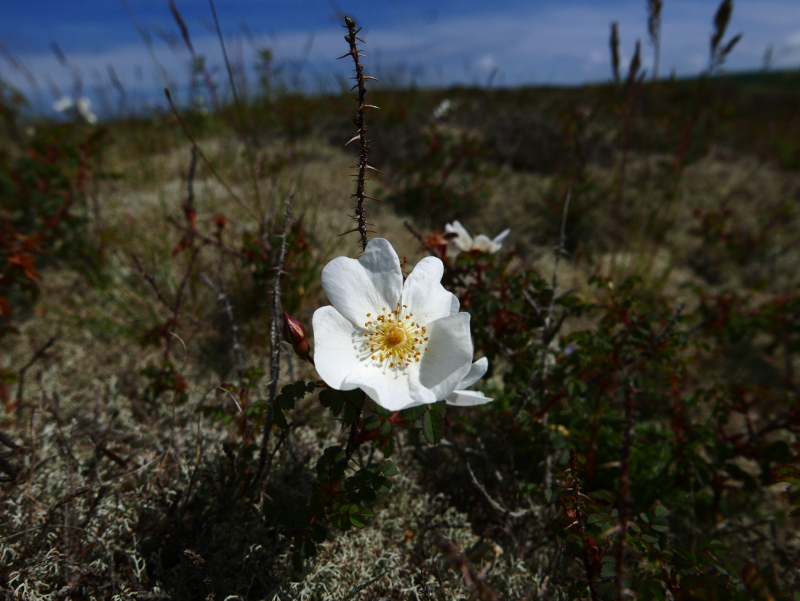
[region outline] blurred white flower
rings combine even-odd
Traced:
[[[433,115],[436,120],[440,119],[448,115],[455,107],[454,103],[448,99],[444,99],[434,108]]]
[[[461,252],[468,252],[474,250],[490,253],[497,253],[501,248],[503,242],[511,230],[507,229],[502,232],[493,239],[481,233],[473,239],[460,222],[456,220],[453,223],[445,225],[445,232],[456,234],[451,240]]]
[[[73,107],[73,101],[71,97],[63,96],[57,100],[53,104],[53,110],[60,113],[68,110]]]
[[[378,404],[391,411],[447,399],[470,371],[473,351],[470,329],[470,314],[459,312],[459,300],[440,284],[444,264],[436,257],[427,257],[421,260],[404,282],[399,259],[391,244],[386,239],[372,239],[359,260],[343,257],[332,260],[322,271],[322,285],[332,305],[320,308],[314,313],[315,365],[320,376],[331,387],[338,390],[362,389]]]
[[[82,97],[77,100],[76,105],[78,113],[85,119],[88,124],[94,124],[98,121],[96,115],[92,112],[91,107],[91,100],[86,97]]]
[[[488,359],[484,357],[473,363],[468,373],[456,387],[456,390],[450,395],[446,399],[447,404],[459,406],[472,406],[490,403],[493,399],[485,396],[484,393],[478,391],[464,390],[471,386],[484,376],[488,369]]]
[[[71,97],[63,96],[52,104],[54,111],[61,113],[70,111],[74,108],[80,116],[89,124],[95,124],[97,121],[97,116],[91,111],[91,100],[86,97],[81,97],[75,103]]]

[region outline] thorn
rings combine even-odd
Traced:
[[[372,166],[367,164],[368,165],[365,165],[366,168],[377,172],[383,174],[381,175],[385,175],[383,172],[376,168]]]
[[[364,197],[378,202],[382,202],[382,200],[366,194],[363,194]]]
[[[355,228],[337,235],[336,237],[339,237],[350,233],[359,231],[358,228]]]
[[[365,44],[367,43],[362,39],[360,37],[356,36],[356,39],[360,41]],[[361,29],[357,30],[360,31],[360,30]]]
[[[380,107],[373,105],[365,104],[361,105],[360,110],[368,108],[372,108],[380,110]]]
[[[348,52],[348,53],[337,58],[337,60],[339,60],[341,59],[352,55],[352,52]]]
[[[357,135],[350,139],[345,145],[346,146],[350,144],[352,142],[361,138],[361,134],[357,134]]]
[[[362,76],[364,80],[368,79],[380,82],[381,83],[382,83],[381,80],[371,76],[363,75],[365,76]]]

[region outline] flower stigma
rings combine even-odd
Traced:
[[[370,360],[389,367],[394,369],[403,368],[415,362],[419,362],[422,354],[426,350],[425,343],[428,339],[425,335],[427,330],[413,320],[413,313],[406,313],[408,306],[397,303],[396,309],[387,311],[385,306],[377,316],[373,318],[371,313],[367,313],[367,320],[363,326],[368,330],[365,334],[364,350],[368,353]]]

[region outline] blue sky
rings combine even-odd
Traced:
[[[335,88],[334,74],[350,67],[334,59],[346,51],[334,5],[363,24],[367,71],[400,74],[423,85],[484,84],[494,70],[493,85],[570,84],[606,80],[610,75],[608,41],[610,21],[619,21],[623,60],[629,59],[637,37],[644,43],[644,67],[650,68],[652,53],[646,42],[646,0],[519,0],[422,2],[415,0],[217,0],[216,7],[232,58],[253,66],[258,48],[270,47],[278,63],[301,64],[309,86]],[[42,99],[52,99],[54,87],[67,94],[73,92],[77,72],[87,96],[109,86],[108,65],[112,65],[125,89],[156,92],[164,83],[122,0],[32,0],[3,10],[0,39],[11,55],[22,62],[37,81]],[[800,67],[800,3],[796,0],[737,0],[728,34],[745,33],[726,66],[730,71],[760,68],[766,47],[772,44],[774,68]],[[709,37],[718,0],[664,0],[660,73],[695,74],[707,66]],[[171,84],[179,90],[187,85],[189,55],[181,43],[171,47],[163,35],[181,40],[167,0],[128,0],[131,12],[152,37],[158,61],[164,66]],[[190,30],[196,52],[205,55],[212,68],[222,65],[221,52],[213,28],[207,0],[175,0]],[[4,57],[0,62],[0,75],[26,92],[32,92],[24,73]],[[70,66],[60,65],[52,49],[53,41],[63,50]],[[213,77],[224,84],[224,72],[216,70]],[[242,35],[244,23],[253,37]]]

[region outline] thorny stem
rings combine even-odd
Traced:
[[[577,455],[573,449],[570,449],[570,491],[572,495],[573,507],[575,518],[575,524],[580,534],[584,541],[584,548],[582,553],[582,557],[592,601],[598,601],[599,598],[594,580],[594,568],[592,564],[591,549],[592,546],[583,526],[583,512],[579,502],[580,494],[577,461]]]
[[[279,334],[281,330],[281,324],[282,314],[280,300],[281,289],[280,282],[284,264],[287,246],[287,234],[294,194],[291,194],[287,201],[282,230],[281,241],[278,259],[274,267],[275,273],[272,284],[272,320],[270,330],[270,377],[267,415],[265,421],[256,482],[262,477],[266,462],[269,439],[273,423],[274,400],[276,396],[277,384],[280,372],[280,345]]]
[[[358,221],[357,227],[344,233],[349,233],[355,231],[359,232],[362,251],[366,249],[368,238],[367,224],[364,206],[364,198],[373,198],[365,194],[366,169],[378,170],[368,164],[369,144],[366,134],[368,130],[365,126],[365,113],[367,108],[379,108],[373,105],[366,104],[366,94],[365,81],[370,78],[377,81],[376,77],[364,76],[363,67],[358,57],[365,56],[358,52],[357,41],[365,42],[357,36],[361,28],[356,29],[356,21],[345,15],[345,23],[349,33],[344,37],[350,46],[350,51],[341,57],[352,56],[355,66],[355,78],[359,94],[358,99],[359,107],[354,122],[357,128],[357,133],[347,144],[356,140],[360,142],[358,169],[356,177],[356,191],[351,197],[356,198],[355,216],[352,217]]]
[[[617,551],[617,567],[616,582],[618,599],[623,600],[626,591],[624,580],[624,558],[626,534],[628,525],[628,515],[632,500],[630,494],[630,457],[633,437],[634,417],[634,392],[631,384],[624,387],[625,407],[625,429],[622,448],[621,471],[619,497],[619,537]]]
[[[549,352],[549,347],[567,314],[562,314],[557,326],[553,328],[553,321],[555,306],[557,298],[558,273],[561,254],[565,251],[566,239],[566,226],[571,196],[571,187],[567,192],[563,210],[559,242],[556,252],[552,281],[552,296],[542,332],[542,358],[540,368],[540,401],[544,402],[547,377],[547,360]],[[552,454],[549,442],[549,436],[545,435],[545,485],[548,489],[552,487]],[[548,414],[545,410],[542,416],[542,424],[546,429],[548,426]]]

